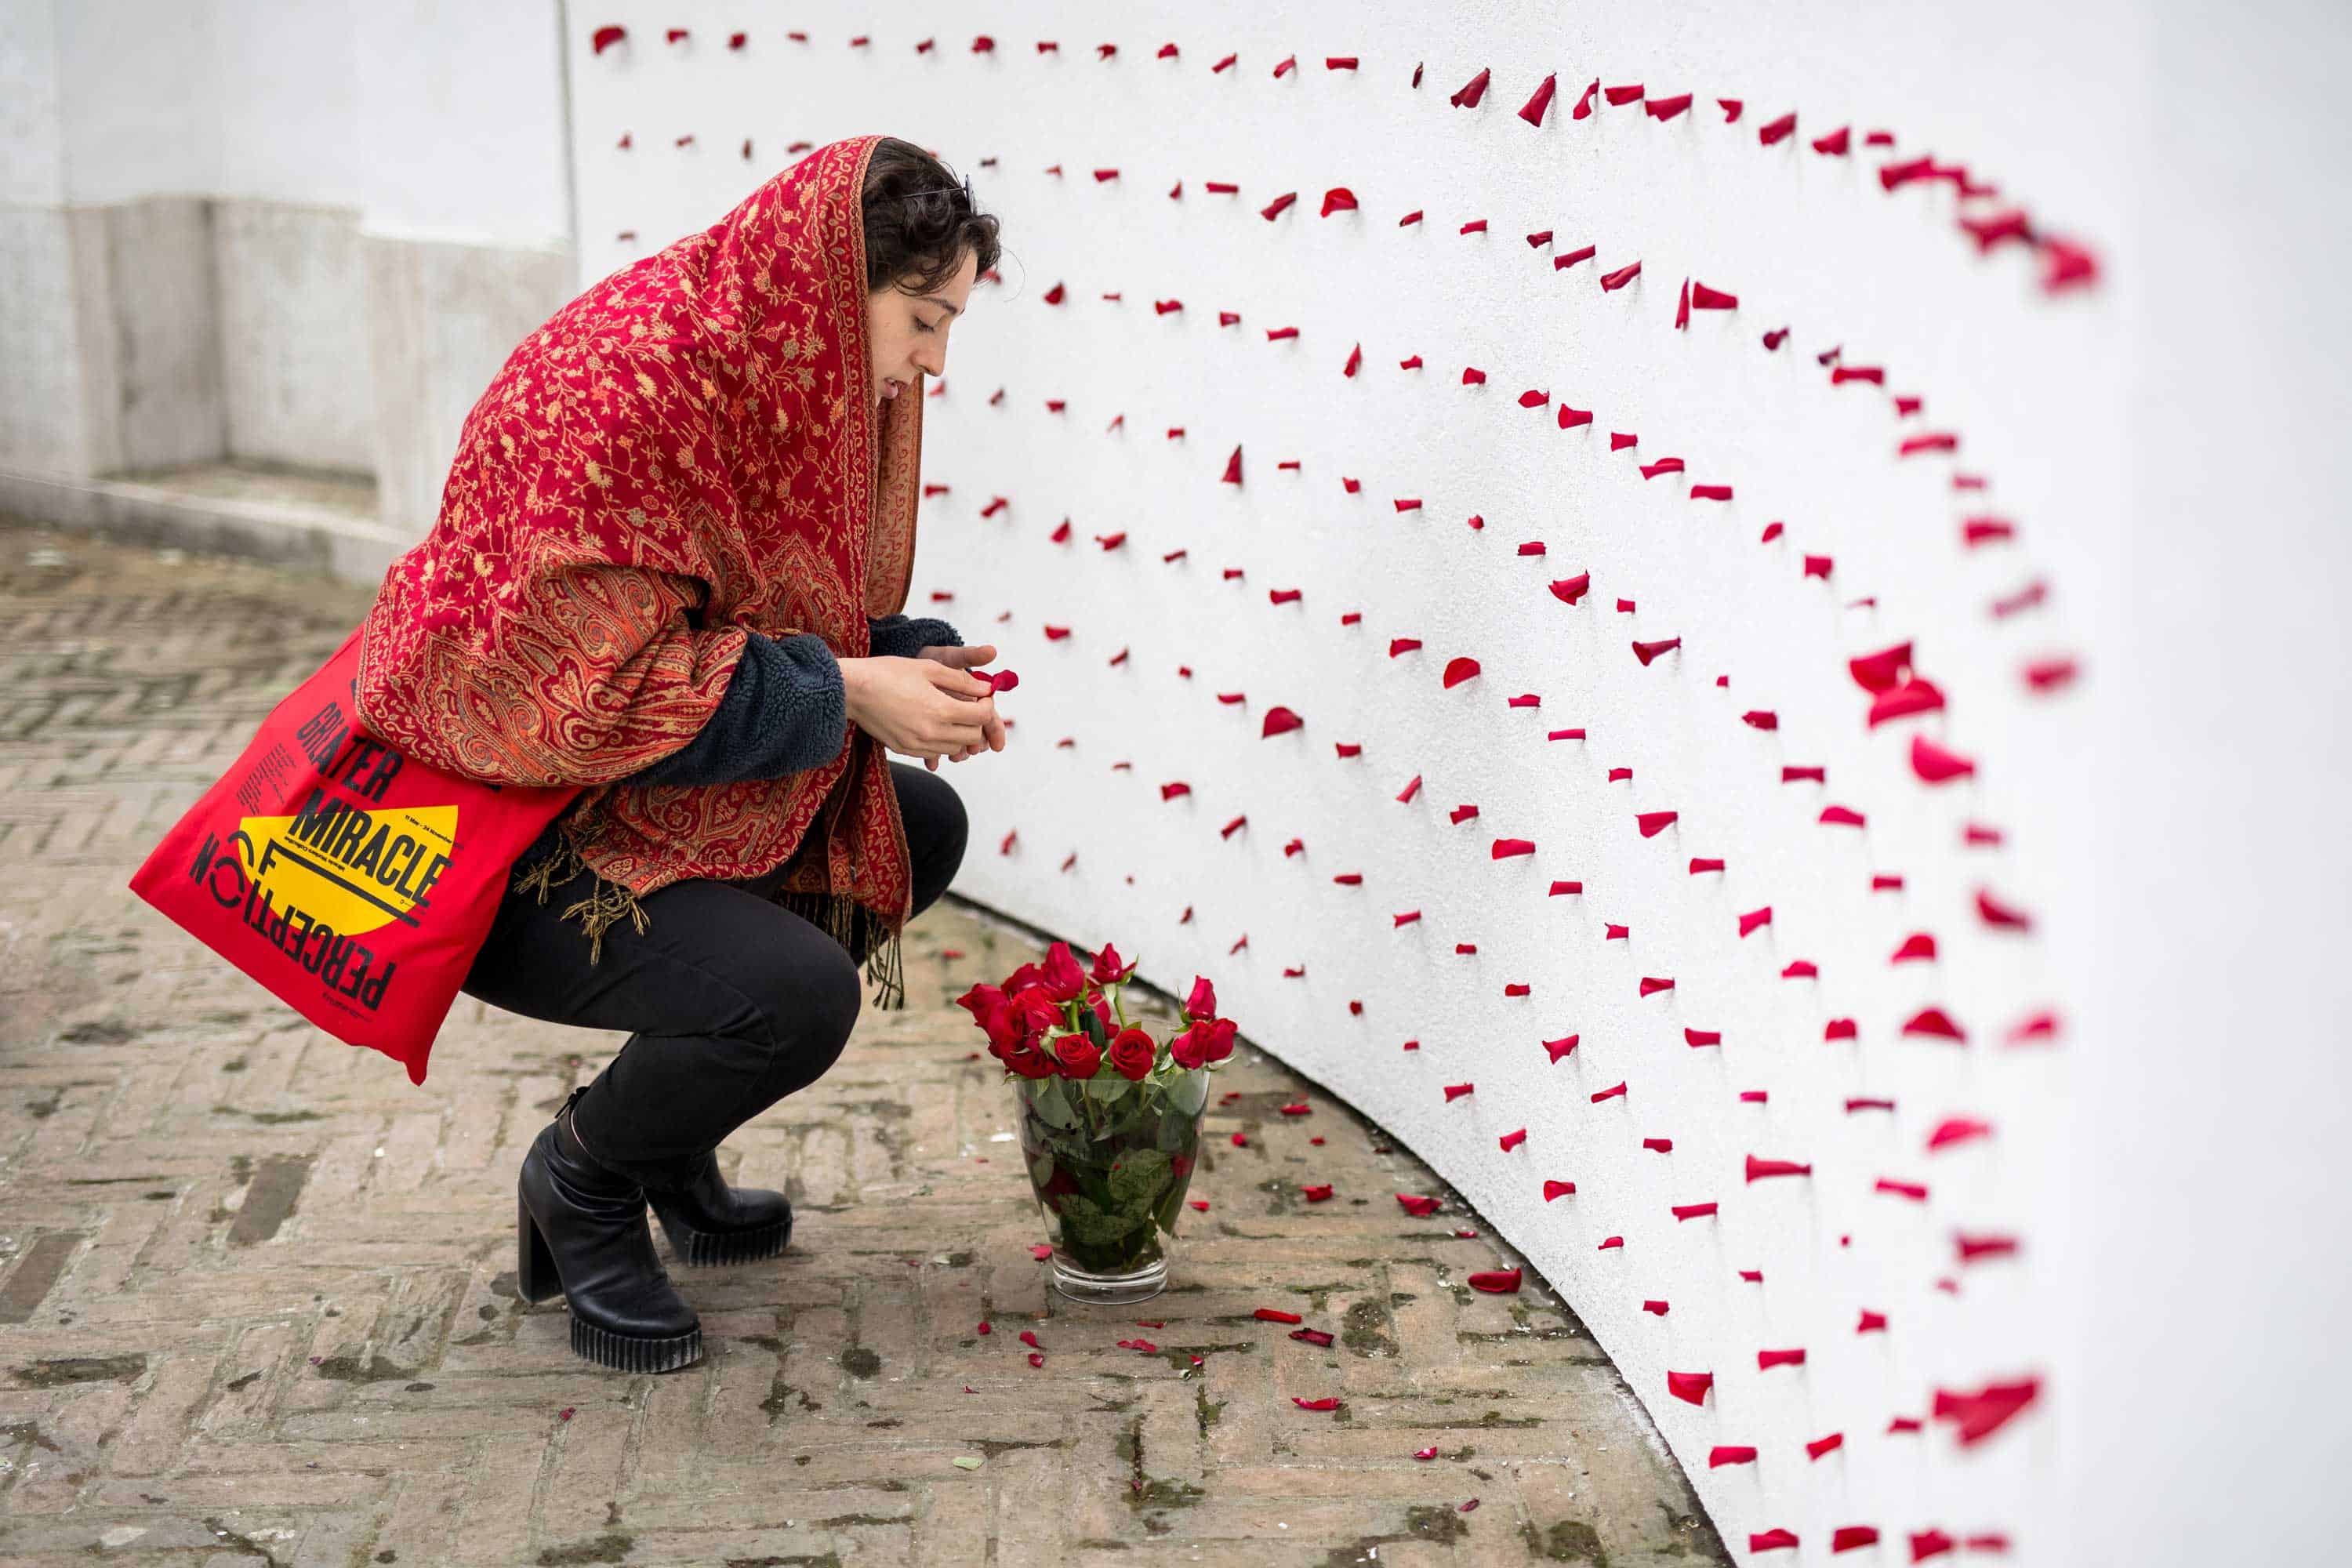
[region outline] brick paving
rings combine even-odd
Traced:
[[[365,607],[366,593],[248,563],[192,559],[0,525],[0,1564],[1152,1564],[1706,1563],[1728,1562],[1655,1432],[1590,1334],[1531,1271],[1517,1297],[1470,1290],[1470,1271],[1524,1263],[1443,1184],[1380,1131],[1244,1042],[1212,1111],[1167,1293],[1135,1309],[1082,1309],[1050,1290],[1005,1088],[953,996],[1043,951],[1038,934],[947,899],[908,933],[907,1013],[866,1012],[834,1073],[740,1132],[721,1156],[735,1179],[784,1187],[797,1208],[792,1248],[779,1260],[676,1275],[705,1321],[706,1361],[662,1378],[605,1373],[569,1353],[561,1302],[528,1308],[513,1291],[513,1188],[520,1153],[572,1086],[587,1080],[618,1037],[523,1021],[460,998],[419,1089],[391,1062],[313,1030],[126,892],[124,879],[173,818],[232,761],[268,707],[327,656]],[[1252,1313],[1280,1306],[1338,1337],[1320,1350]],[[1445,1197],[1429,1220],[1402,1215],[1397,1191]],[[1298,1202],[1305,1181],[1333,1183],[1337,1201]],[[1333,1413],[1299,1411],[1292,1397],[1341,1396]]]

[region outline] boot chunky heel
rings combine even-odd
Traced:
[[[689,1266],[709,1266],[753,1261],[774,1257],[787,1249],[793,1219],[789,1201],[780,1193],[764,1189],[730,1187],[721,1176],[714,1150],[679,1168],[677,1185],[660,1190],[647,1189],[647,1201],[678,1258]]]
[[[632,1373],[663,1372],[694,1363],[703,1354],[698,1317],[675,1290],[654,1249],[642,1185],[599,1164],[580,1142],[570,1115],[582,1091],[576,1089],[524,1157],[519,1183],[518,1291],[533,1302],[562,1294],[569,1306],[572,1351],[598,1365]]]

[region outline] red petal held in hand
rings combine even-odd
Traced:
[[[1917,713],[1942,710],[1945,705],[1943,694],[1933,683],[1923,679],[1912,679],[1878,697],[1872,704],[1867,719],[1868,727],[1875,728],[1879,723]]]
[[[1517,112],[1518,116],[1532,125],[1540,126],[1545,112],[1551,101],[1556,91],[1557,73],[1545,78],[1534,93]]]
[[[1759,1450],[1750,1446],[1717,1445],[1711,1448],[1708,1461],[1710,1469],[1726,1465],[1748,1464],[1755,1461]],[[1645,1302],[1644,1306],[1646,1310],[1651,1303]],[[1657,1306],[1664,1309],[1664,1303],[1661,1302]],[[1664,1315],[1663,1310],[1657,1315]]]
[[[1624,1081],[1617,1085],[1606,1089],[1593,1093],[1589,1098],[1591,1102],[1597,1104],[1611,1099],[1625,1097],[1628,1091],[1628,1086]]]
[[[1672,1396],[1695,1405],[1703,1405],[1715,1379],[1711,1373],[1682,1373],[1667,1371],[1667,1390]]]
[[[1653,837],[1678,820],[1678,812],[1669,810],[1637,814],[1635,819],[1642,836],[1645,838]]]
[[[1482,667],[1475,658],[1462,655],[1448,661],[1443,679],[1444,688],[1448,689],[1480,674]]]
[[[1751,1154],[1746,1157],[1746,1179],[1749,1184],[1761,1179],[1811,1175],[1811,1164],[1782,1160],[1762,1159]]]
[[[1601,288],[1606,291],[1613,291],[1622,288],[1640,275],[1642,263],[1637,261],[1623,268],[1603,274],[1600,280]]]
[[[1718,1213],[1718,1205],[1714,1201],[1673,1206],[1671,1212],[1677,1222],[1700,1217],[1711,1217]]]
[[[1577,1191],[1574,1182],[1564,1182],[1548,1178],[1543,1184],[1543,1198],[1547,1203],[1564,1195],[1573,1195]]]
[[[1677,637],[1648,642],[1635,641],[1631,646],[1640,663],[1645,667],[1660,655],[1682,647],[1682,638]]]
[[[1536,847],[1534,841],[1522,838],[1498,838],[1493,842],[1490,858],[1498,860],[1502,858],[1534,854]]]
[[[1516,1293],[1520,1289],[1522,1282],[1522,1270],[1517,1267],[1507,1270],[1487,1270],[1474,1272],[1468,1278],[1468,1281],[1474,1289],[1489,1293]]]
[[[1304,720],[1288,708],[1276,706],[1269,710],[1264,721],[1262,739],[1300,729],[1304,723]]]
[[[1450,100],[1454,107],[1468,108],[1477,107],[1491,78],[1490,68],[1482,68],[1474,78],[1451,96]]]

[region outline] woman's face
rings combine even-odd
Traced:
[[[871,378],[878,399],[887,404],[895,395],[892,385],[911,390],[919,374],[938,377],[943,374],[949,334],[967,304],[975,279],[976,255],[967,249],[957,272],[932,292],[916,296],[897,286],[868,292],[866,321]]]

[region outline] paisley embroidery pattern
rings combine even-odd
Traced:
[[[719,703],[751,631],[781,637],[814,631],[842,658],[868,655],[866,622],[904,609],[914,558],[924,388],[879,403],[867,360],[862,186],[877,135],[828,143],[761,185],[732,213],[589,288],[518,346],[467,417],[434,529],[390,568],[363,626],[356,705],[369,730],[432,764],[497,784],[587,785],[563,821],[561,850],[528,874],[541,891],[591,871],[594,891],[567,909],[595,942],[614,920],[646,922],[635,899],[682,879],[748,879],[792,863],[777,901],[821,923],[862,961],[888,936],[882,984],[903,1005],[896,944],[912,900],[908,850],[884,749],[854,725],[834,763],[782,778],[705,786],[631,786],[615,782],[686,745]]]

